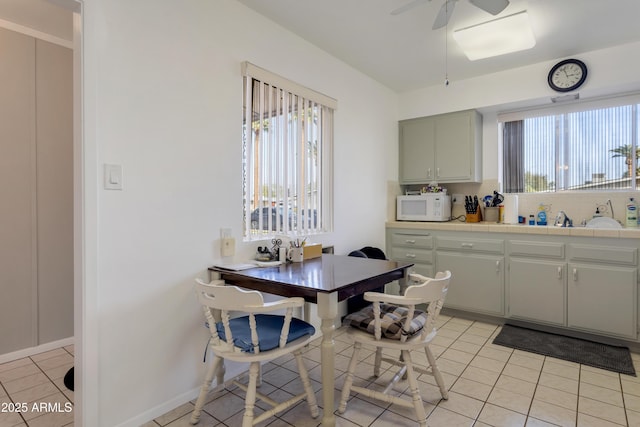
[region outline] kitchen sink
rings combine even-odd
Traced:
[[[622,225],[617,221],[611,218],[607,217],[596,217],[587,222],[585,227],[588,228],[611,229],[621,229]]]

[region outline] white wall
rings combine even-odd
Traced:
[[[102,426],[138,425],[192,398],[204,372],[201,360],[206,335],[192,289],[193,278],[219,259],[219,230],[230,226],[238,242],[236,261],[252,256],[256,246],[241,243],[241,183],[240,144],[241,94],[240,63],[246,60],[338,99],[335,127],[335,232],[317,239],[325,244],[334,244],[339,254],[367,244],[383,247],[387,183],[397,179],[397,119],[471,108],[482,108],[547,98],[553,95],[546,87],[546,74],[551,62],[462,82],[452,82],[449,88],[433,87],[402,94],[398,98],[396,94],[232,0],[192,0],[188,2],[148,0],[84,0],[84,90],[83,94],[84,150],[85,271],[83,322],[86,340],[80,351],[86,378],[83,406],[87,418]],[[637,82],[637,44],[603,52],[592,52],[582,56],[592,69],[583,93],[616,90]],[[101,188],[103,163],[122,164],[124,172],[124,191],[106,191]],[[490,130],[485,130],[485,178],[495,178],[492,165],[497,157],[497,144]],[[621,82],[615,88],[607,82],[616,77]],[[625,64],[614,69],[611,64]]]
[[[399,94],[399,120],[473,108],[481,110],[484,120],[483,149],[484,156],[483,171],[484,179],[497,179],[497,127],[493,125],[497,119],[497,112],[501,112],[551,104],[551,98],[560,95],[549,88],[547,84],[547,73],[552,66],[563,57],[557,60],[541,63],[461,81],[452,81],[447,88],[442,84]],[[578,91],[581,100],[597,97],[640,90],[640,77],[638,73],[640,66],[640,59],[636,53],[640,47],[640,43],[633,43],[609,49],[595,51],[576,56],[584,61],[589,67],[588,79],[583,87]]]
[[[204,374],[202,355],[206,339],[202,316],[193,292],[193,278],[205,275],[206,268],[219,260],[219,228],[231,227],[237,242],[236,262],[253,256],[257,244],[241,244],[241,62],[246,60],[338,99],[335,121],[335,232],[315,240],[334,245],[338,254],[366,244],[383,247],[387,179],[396,176],[397,112],[397,95],[381,85],[232,0],[192,0],[188,2],[148,0],[84,0],[84,66],[85,210],[87,215],[84,323],[86,340],[82,352],[86,381],[83,405],[87,419],[103,426],[138,425],[192,398]],[[123,165],[124,191],[107,191],[100,188],[104,163]]]
[[[452,81],[447,88],[442,84],[399,94],[399,120],[467,109],[479,109],[483,114],[483,184],[459,184],[446,186],[451,193],[486,195],[499,188],[499,162],[497,113],[552,104],[551,97],[562,95],[551,90],[547,84],[547,75],[550,68],[563,57],[556,60],[461,81]],[[640,43],[632,43],[613,48],[589,52],[574,56],[583,60],[589,67],[588,79],[578,92],[581,100],[640,91],[640,57],[636,54],[640,48]],[[639,197],[631,192],[579,192],[538,195],[520,195],[519,215],[534,214],[539,203],[550,204],[552,216],[559,210],[566,210],[570,216],[578,222],[585,218],[589,219],[595,210],[596,204],[604,204],[609,197],[615,206],[615,218],[624,222],[624,206],[629,197]]]

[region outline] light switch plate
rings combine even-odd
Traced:
[[[122,166],[113,164],[104,164],[104,188],[108,190],[122,190]]]

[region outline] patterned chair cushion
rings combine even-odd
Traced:
[[[409,311],[409,308],[382,303],[380,304],[381,312],[381,326],[382,336],[389,339],[400,340],[402,335],[413,336],[421,331],[426,323],[427,319],[427,313],[420,310],[415,310],[409,331],[403,330]],[[353,327],[375,334],[373,305],[370,305],[357,312],[352,313],[345,317],[345,323]]]

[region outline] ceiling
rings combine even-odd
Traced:
[[[524,10],[528,11],[537,42],[534,48],[524,51],[470,62],[451,37],[452,31],[497,18],[463,0],[459,0],[447,28],[432,31],[431,26],[444,0],[431,0],[399,15],[389,13],[413,0],[237,0],[376,80],[398,92],[444,83],[446,73],[450,82],[542,62],[578,56],[582,53],[640,40],[638,21],[640,14],[640,0],[511,0],[510,5],[496,17],[509,15]]]

